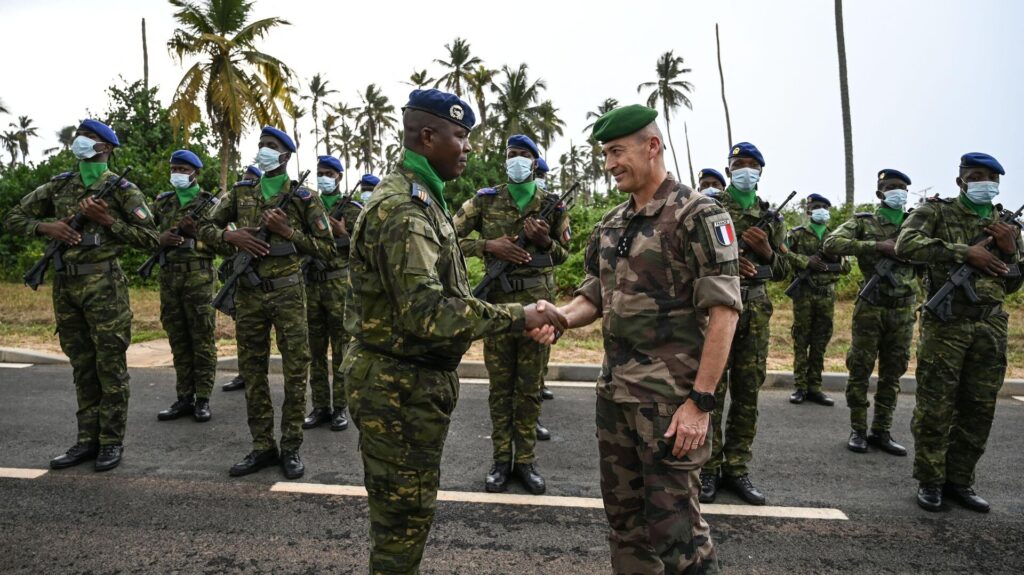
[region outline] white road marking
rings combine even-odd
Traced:
[[[0,363],[0,368],[7,368],[18,369],[30,367],[34,364],[28,363]]]
[[[593,382],[581,382],[559,381],[549,381],[544,384],[551,388],[577,388],[594,389],[597,383]],[[489,384],[489,380],[480,378],[460,378],[460,382],[466,384]]]
[[[1011,396],[1015,399],[1024,402],[1024,396]]]
[[[512,494],[494,494],[482,492],[438,491],[438,501],[508,505],[519,505],[603,509],[603,503],[600,498]],[[702,513],[709,515],[722,515],[800,519],[849,520],[841,510],[830,508],[757,506],[723,504],[706,504],[701,506]],[[282,482],[278,482],[271,487],[271,492],[296,493],[358,497],[367,497],[367,491],[361,486]]]
[[[17,468],[6,468],[0,467],[0,478],[25,479],[36,479],[46,474],[49,470],[43,469]]]

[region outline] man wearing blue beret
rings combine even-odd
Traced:
[[[831,201],[819,194],[813,193],[806,198],[805,207],[806,224],[797,226],[790,230],[786,242],[788,258],[795,277],[787,293],[792,299],[794,318],[792,328],[794,351],[794,379],[796,389],[790,397],[790,403],[800,404],[807,400],[825,406],[834,406],[834,400],[821,390],[825,351],[832,336],[835,300],[835,284],[841,276],[850,272],[850,264],[846,258],[825,255],[822,251],[823,240],[829,231]]]
[[[486,268],[504,261],[517,264],[517,268],[491,284],[485,299],[492,303],[515,303],[526,305],[539,300],[551,300],[555,294],[554,269],[567,259],[570,237],[569,218],[564,206],[557,205],[559,195],[539,190],[534,176],[540,155],[536,144],[524,134],[508,137],[505,163],[507,183],[481,190],[462,205],[453,220],[460,246],[465,256],[483,258]],[[517,477],[533,495],[544,493],[547,485],[535,466],[536,433],[541,407],[541,392],[550,349],[520,333],[503,333],[484,338],[484,356],[490,382],[489,404],[492,427],[493,465],[485,480],[485,489],[489,492],[504,492],[510,477]],[[550,216],[543,219],[538,214],[548,206],[553,206]],[[525,235],[526,243],[522,248],[516,243],[519,235]]]
[[[465,264],[449,214],[444,184],[463,173],[471,147],[468,139],[476,118],[470,106],[454,95],[437,90],[414,90],[403,108],[404,150],[400,164],[378,184],[352,232],[350,251],[351,296],[346,300],[346,329],[355,336],[343,365],[353,419],[360,432],[359,442],[370,513],[370,573],[416,574],[434,516],[441,458],[450,418],[460,392],[456,368],[473,340],[501,333],[521,333],[526,328],[565,329],[564,320],[549,303],[542,312],[536,305],[491,304],[472,297]]]
[[[245,381],[247,413],[252,440],[252,451],[230,469],[230,476],[243,476],[279,462],[286,479],[296,479],[304,474],[304,466],[298,454],[302,441],[302,424],[306,405],[305,394],[310,358],[306,313],[306,295],[300,268],[304,257],[330,258],[335,250],[327,215],[318,195],[288,179],[286,167],[296,149],[293,140],[280,129],[268,126],[261,131],[257,162],[264,175],[254,186],[235,186],[201,226],[199,236],[202,241],[230,255],[237,248],[259,259],[254,263],[255,275],[240,280],[234,293],[236,328],[240,372]],[[270,350],[270,331],[276,331],[276,342],[281,353],[284,384],[284,402],[282,406],[280,452],[274,438],[274,412],[267,376]],[[255,236],[261,225],[269,232],[266,242]],[[286,194],[287,201],[281,209],[281,194]],[[228,224],[238,224],[233,230]]]
[[[370,173],[362,175],[359,182],[360,194],[360,203],[365,206],[365,205],[369,200],[375,188],[380,182],[380,178]],[[354,220],[349,223],[354,225]]]
[[[131,338],[131,312],[127,280],[117,259],[128,247],[150,252],[158,248],[157,235],[152,215],[140,190],[129,181],[123,181],[101,200],[93,195],[119,178],[108,167],[108,161],[114,149],[121,144],[111,127],[90,118],[81,122],[70,149],[79,161],[78,171],[59,174],[23,198],[5,217],[4,226],[9,232],[63,242],[68,246],[55,264],[53,303],[56,325],[62,350],[70,359],[77,396],[77,442],[64,454],[50,461],[51,469],[61,469],[94,459],[97,472],[112,469],[121,462],[127,420],[129,393],[129,375],[126,363],[126,350]],[[82,231],[75,231],[65,220],[77,213],[83,214],[87,221]]]
[[[916,403],[912,424],[915,445],[914,476],[919,482],[917,504],[929,511],[940,511],[945,496],[973,511],[988,512],[991,505],[974,491],[976,465],[984,452],[994,416],[997,395],[1003,383],[1007,365],[1008,315],[1002,304],[1009,295],[1019,290],[1024,282],[1020,268],[1024,250],[1019,223],[1009,221],[1012,215],[993,202],[999,193],[1000,179],[1006,172],[995,158],[985,153],[968,153],[961,157],[956,185],[960,188],[958,197],[931,199],[910,213],[902,226],[894,250],[899,258],[927,263],[927,279],[931,295],[945,283],[950,272],[966,262],[977,271],[973,281],[976,300],[959,288],[954,291],[947,318],[927,311],[922,315],[918,351]]]
[[[177,400],[168,408],[158,413],[159,421],[172,420],[191,414],[196,422],[210,421],[211,415],[209,401],[215,378],[217,359],[215,339],[215,311],[209,304],[214,294],[213,250],[196,238],[196,222],[186,216],[205,201],[197,178],[204,163],[190,150],[178,150],[170,157],[170,181],[172,189],[157,196],[155,203],[154,220],[160,235],[159,244],[167,249],[160,271],[160,319],[170,343],[176,375]]]
[[[724,176],[716,170],[710,168],[706,168],[699,171],[697,175],[698,191],[710,197],[717,199],[726,187],[726,181]]]
[[[767,281],[783,281],[789,273],[789,264],[785,254],[785,227],[780,217],[763,229],[756,226],[770,208],[769,203],[758,195],[758,185],[765,166],[764,157],[757,147],[747,142],[741,142],[730,148],[726,170],[731,185],[716,198],[729,213],[735,226],[735,241],[742,242],[739,257],[743,309],[732,344],[730,363],[716,390],[716,408],[712,417],[713,438],[711,455],[701,474],[701,502],[713,502],[720,484],[730,488],[747,502],[756,505],[765,505],[765,496],[753,484],[749,477],[748,464],[752,457],[752,445],[756,434],[758,393],[765,380],[770,333],[769,323],[774,309],[766,288]],[[727,419],[724,413],[725,398],[727,391],[731,400]]]
[[[907,449],[892,439],[891,428],[902,376],[906,371],[911,354],[911,344],[916,317],[915,310],[919,268],[895,257],[895,246],[900,227],[907,215],[905,208],[911,180],[905,173],[893,169],[885,169],[878,172],[876,196],[880,202],[875,211],[858,213],[827,236],[822,251],[833,256],[856,256],[864,279],[852,319],[852,341],[846,360],[849,376],[846,389],[847,404],[850,410],[851,431],[847,446],[853,452],[866,453],[871,445],[896,456],[906,456]],[[878,357],[878,379],[874,402],[874,415],[868,435],[869,380]],[[883,263],[890,268],[884,280],[878,266]],[[865,284],[873,279],[877,287],[867,292]]]

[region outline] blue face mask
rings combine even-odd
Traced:
[[[731,171],[731,176],[732,184],[741,191],[749,191],[755,188],[759,180],[760,174],[760,170],[749,168],[743,168]]]
[[[999,193],[999,183],[992,181],[983,181],[981,182],[968,182],[965,194],[970,201],[976,204],[989,204]]]
[[[327,176],[317,176],[317,183],[318,189],[321,193],[328,194],[334,191],[337,187],[337,182],[333,177]]]
[[[281,166],[280,157],[282,153],[267,147],[261,147],[256,157],[256,162],[259,168],[264,172],[271,171]]]
[[[702,194],[709,197],[716,198],[723,191],[714,187],[708,187],[701,191]]]
[[[830,219],[830,213],[828,209],[824,208],[813,209],[810,217],[812,222],[819,224],[826,224]]]
[[[364,204],[369,201],[371,197],[373,192],[371,191],[363,191],[360,195],[360,199]]]
[[[544,179],[538,178],[535,177],[535,180],[537,187],[544,191],[548,190],[547,189],[546,182]]]
[[[177,189],[185,189],[191,186],[192,182],[192,177],[190,174],[178,173],[172,173],[170,176],[170,182],[173,187]]]
[[[71,145],[71,150],[77,159],[83,160],[91,158],[99,153],[93,147],[100,142],[98,142],[80,134],[73,141]]]
[[[886,206],[893,209],[901,209],[905,206],[908,195],[907,190],[899,189],[895,189],[884,192],[885,197],[883,201]]]
[[[506,172],[511,182],[516,183],[521,183],[525,182],[531,178],[533,173],[533,159],[520,156],[518,157],[510,158],[506,160]]]

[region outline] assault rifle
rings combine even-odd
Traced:
[[[836,263],[825,263],[826,268],[822,270],[811,269],[809,265],[798,273],[793,281],[784,292],[787,297],[794,298],[801,293],[803,285],[810,284],[810,277],[815,272],[821,272],[838,273],[842,272],[842,262]],[[820,258],[825,257],[823,253],[819,251],[817,255]]]
[[[153,267],[157,264],[162,266],[166,264],[166,256],[173,249],[194,247],[196,239],[190,237],[188,242],[180,246],[162,246],[141,265],[137,270],[138,275],[144,278],[149,278],[152,274]],[[219,203],[215,195],[210,192],[201,192],[199,196],[200,201],[191,208],[185,217],[193,221],[198,223],[203,213],[210,207]],[[179,226],[175,226],[171,231],[175,234],[180,234],[180,221]]]
[[[342,217],[344,208],[351,200],[355,192],[361,185],[358,181],[351,191],[338,201],[329,215],[332,219],[338,220]],[[307,256],[303,261],[300,268],[301,272],[305,278],[312,264],[321,272],[326,271],[325,263],[321,260],[312,256]],[[348,247],[349,243],[348,236],[334,238],[334,245],[338,248]]]
[[[794,189],[786,198],[775,210],[766,210],[759,220],[753,226],[765,231],[773,223],[779,220],[779,215],[784,207],[796,196],[797,192]],[[769,265],[761,265],[755,266],[757,270],[755,276],[749,279],[768,279],[773,276]],[[741,253],[749,249],[748,244],[741,237],[738,242],[737,246]]]

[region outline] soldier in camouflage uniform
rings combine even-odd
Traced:
[[[611,530],[609,536],[613,573],[620,575],[640,573],[702,574],[719,573],[716,552],[698,503],[699,470],[710,454],[710,413],[715,408],[715,389],[728,357],[728,350],[742,306],[735,235],[729,214],[715,201],[677,182],[665,168],[663,139],[655,121],[657,111],[637,105],[614,109],[597,120],[592,137],[602,143],[606,170],[614,175],[619,189],[632,197],[606,214],[591,236],[585,258],[586,276],[570,304],[562,308],[571,328],[586,325],[601,317],[605,356],[597,387],[596,420],[602,495]]]
[[[152,215],[141,192],[132,182],[124,181],[104,199],[94,200],[92,195],[119,177],[109,170],[107,161],[119,141],[113,130],[98,121],[89,119],[80,123],[71,149],[79,161],[79,171],[60,174],[23,198],[6,216],[4,223],[9,232],[61,241],[69,246],[63,256],[63,266],[56,265],[52,295],[57,331],[62,349],[72,365],[78,405],[78,435],[76,444],[63,455],[51,460],[50,466],[56,470],[94,459],[97,472],[117,467],[122,458],[129,397],[129,376],[126,364],[126,350],[131,340],[131,312],[127,280],[116,259],[128,246],[149,252],[157,249],[157,238]],[[78,211],[88,218],[82,232],[75,232],[66,222]]]
[[[492,283],[484,299],[492,303],[519,303],[525,305],[542,299],[552,300],[555,292],[554,268],[567,259],[570,236],[569,219],[563,204],[556,207],[546,221],[537,215],[545,206],[558,203],[558,195],[538,189],[533,177],[539,152],[533,141],[524,135],[513,135],[507,140],[506,167],[509,183],[479,190],[475,196],[465,202],[453,219],[461,250],[468,256],[483,258],[488,268],[500,260],[521,266]],[[535,467],[536,428],[541,408],[541,390],[550,348],[518,333],[506,333],[484,338],[484,357],[490,381],[489,404],[492,427],[493,465],[484,483],[487,492],[504,492],[511,473],[518,477],[532,494],[542,494],[546,489],[545,481]],[[527,242],[523,248],[516,244],[519,234],[525,234]]]
[[[720,484],[729,487],[749,503],[763,506],[766,497],[749,480],[747,465],[752,456],[751,447],[756,434],[758,393],[765,380],[770,331],[769,324],[773,309],[765,285],[767,281],[782,281],[788,276],[789,269],[785,245],[785,229],[781,217],[769,224],[766,232],[755,225],[770,210],[768,202],[759,197],[757,185],[765,164],[763,156],[755,146],[741,141],[730,150],[726,172],[731,181],[727,189],[716,198],[729,213],[735,225],[736,238],[746,244],[747,249],[740,248],[739,262],[743,308],[732,344],[728,368],[716,390],[716,408],[712,418],[713,443],[711,455],[701,475],[701,502],[713,502]],[[731,400],[723,437],[722,425],[726,391]]]
[[[787,256],[794,274],[794,282],[787,292],[793,300],[794,377],[796,390],[790,397],[790,402],[796,404],[809,400],[824,406],[834,406],[834,400],[821,391],[824,358],[827,346],[832,337],[835,300],[835,286],[840,274],[848,274],[851,267],[847,259],[827,256],[822,253],[823,240],[828,231],[831,202],[823,196],[812,192],[807,199],[805,209],[809,223],[791,229],[785,242],[788,249]]]
[[[476,119],[468,105],[453,95],[435,90],[414,90],[404,110],[404,155],[399,167],[380,182],[353,229],[350,251],[351,298],[346,300],[346,330],[355,336],[342,364],[353,419],[360,432],[359,443],[370,510],[370,574],[415,574],[418,570],[436,506],[440,460],[451,416],[460,388],[455,368],[474,339],[505,332],[520,332],[540,326],[542,321],[558,323],[564,329],[564,321],[553,309],[542,313],[534,305],[492,304],[472,298],[465,265],[444,197],[444,182],[460,176],[470,149],[468,135]]]
[[[304,255],[328,260],[333,257],[335,250],[327,215],[319,196],[304,187],[291,192],[296,183],[288,179],[286,166],[296,148],[290,137],[281,130],[269,126],[263,128],[259,141],[258,160],[265,174],[256,186],[234,188],[200,228],[200,240],[228,251],[232,246],[258,257],[253,266],[262,283],[253,285],[243,276],[235,289],[236,326],[240,371],[245,380],[248,422],[253,439],[253,451],[230,469],[231,476],[242,476],[279,462],[286,478],[293,479],[303,476],[304,466],[298,454],[302,441],[302,425],[310,357],[306,311],[306,297],[300,269]],[[284,401],[282,405],[280,455],[273,434],[274,412],[268,381],[271,329],[276,329],[276,341],[282,357],[284,385]],[[253,233],[263,224],[270,233],[267,242],[259,240]],[[285,209],[278,208],[280,194],[292,194]],[[239,229],[226,228],[234,221]]]
[[[994,415],[997,395],[1006,374],[1008,316],[1002,305],[1007,296],[1019,290],[1024,280],[1019,273],[1024,249],[1019,225],[1001,222],[1002,206],[993,204],[1004,169],[994,157],[978,152],[962,156],[957,181],[961,194],[956,198],[934,198],[914,210],[902,225],[895,249],[897,257],[928,264],[926,279],[931,294],[942,287],[952,269],[965,263],[980,271],[971,281],[980,300],[972,303],[961,288],[954,291],[949,321],[944,321],[927,311],[922,316],[918,354],[916,403],[912,424],[915,443],[914,477],[920,484],[917,497],[919,505],[930,512],[942,509],[944,495],[973,511],[988,512],[991,505],[974,492],[975,468],[985,450]]]
[[[347,398],[341,364],[349,337],[344,328],[344,300],[348,287],[349,234],[363,206],[349,194],[343,194],[340,185],[344,168],[339,160],[331,156],[318,156],[317,185],[331,224],[336,252],[330,260],[311,260],[306,266],[307,319],[309,326],[309,345],[312,358],[309,380],[313,408],[303,423],[303,429],[311,429],[329,421],[331,430],[340,431],[348,429]],[[329,344],[332,357],[330,374],[326,357]]]
[[[906,456],[907,450],[891,438],[892,422],[900,387],[900,379],[907,369],[915,319],[914,314],[916,273],[913,265],[896,259],[894,248],[899,229],[906,216],[904,210],[910,178],[899,170],[887,169],[879,172],[876,195],[881,202],[874,212],[858,213],[827,236],[821,249],[827,254],[834,256],[856,256],[865,282],[875,275],[877,266],[888,257],[894,265],[890,271],[897,285],[883,279],[879,279],[877,290],[859,296],[853,313],[851,346],[846,359],[849,375],[846,392],[852,430],[847,445],[850,450],[859,453],[867,452],[869,443],[893,455]],[[879,374],[874,401],[874,415],[868,436],[868,386],[877,356]]]
[[[214,273],[212,262],[214,252],[195,238],[197,232],[195,223],[186,217],[202,199],[197,176],[203,165],[198,156],[187,150],[178,150],[171,155],[170,166],[172,190],[158,195],[155,202],[154,220],[160,233],[159,242],[167,251],[160,273],[160,306],[161,322],[168,335],[176,374],[177,400],[168,408],[158,413],[158,420],[171,420],[191,414],[196,422],[206,422],[212,417],[208,400],[214,384],[217,361],[215,338],[215,311],[210,304],[213,297]]]

